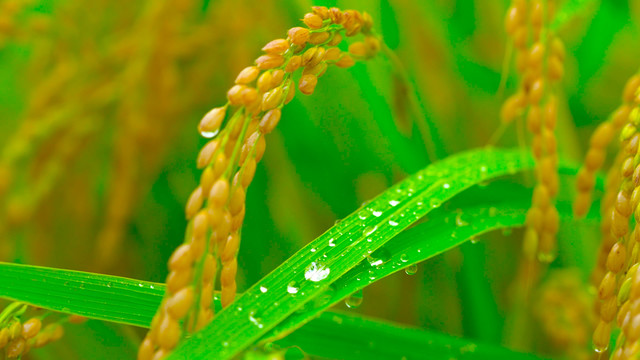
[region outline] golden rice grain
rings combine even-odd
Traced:
[[[311,95],[314,91],[317,84],[317,76],[316,76],[312,74],[306,74],[301,77],[298,88],[303,94],[307,95]]]
[[[26,347],[26,342],[24,338],[19,337],[7,343],[6,351],[6,355],[8,359],[16,358],[20,357],[24,352]]]
[[[303,21],[309,28],[314,29],[318,29],[322,27],[323,25],[323,19],[319,16],[316,14],[312,13],[308,13],[304,15]]]
[[[301,56],[297,55],[295,55],[290,58],[285,67],[285,72],[290,73],[292,73],[298,69],[301,65],[302,60]]]
[[[293,27],[295,28],[291,28],[288,32],[288,35],[291,42],[296,45],[301,46],[305,45],[309,37],[309,30],[301,27]]]
[[[240,84],[246,85],[256,80],[261,70],[256,66],[250,66],[245,68],[240,72],[236,78],[235,83]],[[267,46],[272,43],[270,43],[262,49],[265,50]],[[278,40],[273,40],[276,41]]]
[[[263,134],[267,134],[271,132],[277,125],[281,117],[281,110],[278,108],[269,111],[263,116],[260,122],[260,130]]]
[[[307,42],[313,45],[320,45],[326,43],[329,39],[331,35],[329,32],[313,32],[315,33],[311,33]]]
[[[257,58],[255,62],[259,69],[264,70],[272,69],[283,65],[285,59],[282,55],[274,54],[266,54]]]
[[[285,39],[275,39],[277,40],[273,40],[265,45],[262,49],[264,51],[270,54],[275,54],[280,55],[289,50],[290,45],[288,41]],[[257,72],[256,75],[257,77]]]
[[[218,131],[225,117],[226,111],[226,107],[219,107],[213,109],[206,114],[205,115],[200,122],[199,127],[199,132],[214,132]],[[231,102],[231,96],[233,96],[235,100],[239,96],[239,92],[236,96],[236,92],[240,91],[241,87],[238,84],[231,89],[235,89],[233,95],[230,89],[228,95]]]
[[[180,339],[181,334],[181,330],[179,325],[177,321],[173,318],[169,316],[166,316],[161,323],[159,328],[158,339],[158,344],[162,349],[170,350],[174,348],[177,344]]]
[[[171,296],[165,304],[165,309],[167,313],[175,320],[179,320],[184,318],[191,307],[194,297],[194,292],[192,286],[187,286]]]
[[[141,344],[138,350],[137,359],[138,360],[150,360],[153,358],[154,352],[154,345],[152,341],[149,337],[146,337]]]

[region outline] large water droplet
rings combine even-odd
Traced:
[[[414,275],[417,273],[418,269],[417,264],[412,264],[414,265],[411,265],[406,268],[405,269],[405,273],[408,275]]]
[[[295,281],[291,281],[287,286],[287,292],[290,294],[294,294],[298,293],[299,289],[299,285]]]
[[[369,215],[369,211],[365,209],[364,209],[360,211],[359,210],[358,215],[359,219],[363,220],[367,219]]]
[[[408,262],[408,258],[407,254],[404,254],[404,253],[400,256],[400,260],[403,264],[404,263]]]
[[[346,306],[350,308],[358,308],[362,303],[363,299],[363,295],[362,290],[359,290],[359,291],[352,293],[345,301]]]
[[[389,204],[394,207],[398,205],[399,203],[399,201],[395,200],[391,200],[390,199]]]
[[[394,227],[398,225],[398,222],[393,219],[390,219],[388,222],[388,223],[390,226],[394,226]]]
[[[377,230],[377,226],[368,226],[370,227],[366,227],[363,231],[363,235],[366,236],[370,235],[371,234]]]
[[[260,288],[259,288],[262,293],[266,293],[268,290],[269,289],[264,286],[260,286]]]
[[[208,132],[204,131],[200,132],[201,136],[202,136],[209,139],[216,137],[219,133],[220,131],[219,129],[213,132]]]
[[[374,211],[372,212],[375,217],[380,217],[382,215],[382,211]]]
[[[312,262],[305,270],[305,279],[314,282],[318,282],[327,278],[330,273],[330,269],[321,264],[316,262]]]

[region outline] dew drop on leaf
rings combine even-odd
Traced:
[[[366,227],[363,231],[363,235],[366,236],[370,235],[371,234],[377,230],[377,226],[368,226],[370,227]]]
[[[359,290],[359,291],[352,293],[345,301],[346,306],[349,308],[358,308],[362,303],[363,299],[363,295],[362,290]]]
[[[290,294],[297,294],[299,290],[299,286],[296,281],[291,281],[287,286],[287,292]]]
[[[405,273],[408,275],[415,275],[417,272],[418,268],[416,264],[412,264],[414,265],[411,265],[406,268],[405,269]]]
[[[316,262],[312,262],[305,270],[305,279],[314,282],[318,282],[327,278],[330,273],[330,269],[321,264]]]
[[[456,226],[461,227],[470,225],[469,224],[469,223],[463,219],[463,217],[462,213],[458,213],[455,220],[456,220]]]

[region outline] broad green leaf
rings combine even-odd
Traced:
[[[150,324],[150,320],[155,313],[162,299],[165,289],[164,284],[155,283],[113,276],[50,268],[6,263],[0,262],[0,297],[60,312],[80,315],[95,319],[146,327]]]
[[[233,305],[220,312],[212,323],[179,346],[169,358],[174,359],[200,358],[212,353],[221,359],[231,358],[249,346],[311,300],[329,290],[330,285],[402,231],[455,195],[472,186],[495,178],[531,168],[532,161],[529,155],[511,150],[482,149],[462,153],[431,165],[389,189],[374,199],[364,207],[349,216],[295,254],[287,261],[252,287],[235,301]]]
[[[473,342],[469,340],[423,330],[415,329],[366,318],[343,313],[330,311],[322,314],[316,319],[285,338],[276,343],[281,346],[296,346],[302,349],[306,354],[321,358],[334,359],[404,359],[419,359],[423,358],[438,359],[472,359],[476,360],[485,359],[511,359],[516,360],[523,359],[537,359],[535,355],[518,353],[498,346]]]

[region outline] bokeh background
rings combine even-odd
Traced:
[[[225,102],[225,94],[239,70],[253,62],[266,42],[285,35],[313,4],[303,0],[233,0],[97,1],[1,0],[0,11],[0,260],[98,272],[164,282],[168,255],[182,242],[185,227],[184,204],[200,178],[194,160],[204,141],[195,129],[203,113]],[[313,5],[337,6],[369,12],[387,45],[397,54],[397,60],[381,56],[346,70],[332,67],[321,79],[312,97],[299,94],[283,111],[282,123],[267,139],[267,151],[249,191],[239,262],[239,291],[246,289],[344,216],[398,180],[447,155],[486,144],[499,125],[500,103],[517,87],[517,79],[509,74],[505,91],[498,91],[507,45],[502,23],[508,1],[461,0],[353,0],[349,1],[314,1]],[[536,341],[515,344],[509,341],[510,290],[516,274],[521,232],[489,235],[422,264],[415,275],[397,274],[364,289],[362,305],[348,310],[417,327],[552,354],[558,350],[543,326],[534,328]],[[566,76],[561,84],[558,141],[560,156],[568,161],[579,162],[591,131],[619,104],[621,90],[627,78],[637,71],[640,49],[637,45],[640,1],[586,1],[555,29],[567,46]],[[82,326],[70,327],[63,341],[32,352],[30,359],[133,358],[140,334],[134,329],[91,321]],[[558,267],[572,268],[549,281],[585,284],[596,255],[597,231],[576,232],[564,227]],[[518,146],[513,127],[499,140],[498,146]],[[417,107],[409,99],[415,90]]]

